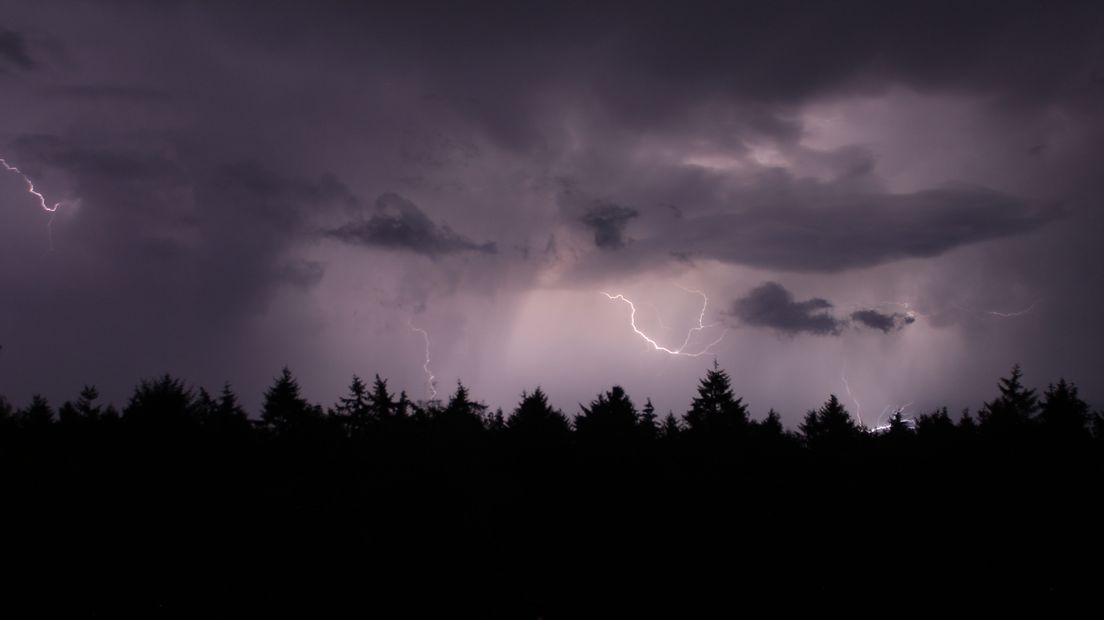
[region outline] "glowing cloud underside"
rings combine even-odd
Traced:
[[[661,345],[638,327],[635,320],[637,309],[634,303],[622,294],[613,295],[606,292],[600,293],[612,301],[622,301],[630,307],[630,325],[633,331],[650,345],[654,350],[676,356],[697,357],[709,354],[714,346],[720,343],[727,333],[727,329],[723,330],[720,336],[699,351],[687,353],[686,349],[690,344],[696,334],[714,326],[704,324],[704,319],[708,303],[708,297],[700,291],[683,289],[690,293],[696,294],[702,297],[703,302],[696,326],[689,329],[683,342],[676,350]]]

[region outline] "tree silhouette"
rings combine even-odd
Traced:
[[[759,426],[762,431],[762,435],[769,437],[781,437],[785,434],[786,430],[782,425],[782,416],[778,416],[778,411],[772,409],[767,411],[766,416],[761,422]]]
[[[1090,423],[1089,424],[1091,431],[1092,437],[1099,442],[1104,442],[1104,412],[1099,412],[1099,411],[1092,414]]]
[[[889,420],[886,436],[890,438],[896,438],[907,437],[913,435],[913,429],[903,416],[903,412],[899,409],[893,413]]]
[[[634,405],[621,386],[613,386],[611,390],[599,395],[589,406],[580,406],[581,412],[574,420],[575,429],[581,437],[589,439],[600,439],[627,438],[637,434],[638,415]]]
[[[347,395],[340,398],[334,409],[334,416],[349,436],[361,436],[368,430],[372,417],[372,404],[366,384],[354,373]],[[377,374],[377,383],[379,379]]]
[[[371,393],[368,397],[369,408],[368,411],[378,420],[388,419],[396,414],[396,404],[393,399],[387,388],[386,380],[381,379],[378,373],[375,377]],[[403,396],[405,399],[405,392]]]
[[[285,366],[270,388],[265,393],[262,408],[261,420],[267,428],[278,435],[286,436],[298,431],[309,431],[316,421],[317,413],[301,395],[298,383],[287,366]]]
[[[658,437],[660,428],[654,406],[649,398],[647,398],[644,406],[640,412],[638,423],[639,433],[646,439],[654,439]]]
[[[239,437],[247,433],[250,428],[250,424],[247,414],[240,404],[229,382],[225,382],[218,398],[208,415],[206,425],[217,435],[226,435]]]
[[[690,409],[685,416],[690,432],[720,435],[731,435],[745,430],[749,423],[748,411],[741,398],[735,397],[729,375],[714,361],[713,369],[707,371],[706,377],[701,380],[697,389],[698,396],[694,398]]]
[[[523,392],[521,401],[506,421],[506,429],[511,434],[520,437],[527,437],[564,438],[570,433],[570,424],[562,412],[551,407],[545,394],[539,386],[531,394]]]
[[[756,433],[758,438],[765,441],[772,441],[784,438],[785,434],[785,430],[780,416],[773,408],[768,411],[767,416],[760,422],[755,423]]]
[[[1019,364],[1014,364],[1009,377],[1000,379],[999,384],[1000,396],[985,405],[979,413],[979,429],[990,436],[1001,436],[1022,434],[1031,422],[1038,409],[1037,397],[1034,389],[1026,389],[1022,383],[1022,371]]]
[[[17,416],[19,425],[23,428],[32,431],[41,431],[49,428],[52,424],[54,420],[54,412],[47,399],[38,393],[32,396],[32,402],[25,408],[18,412]]]
[[[85,385],[81,391],[77,401],[74,403],[66,401],[58,411],[59,422],[63,425],[71,427],[80,427],[84,425],[94,425],[100,418],[100,407],[94,403],[99,398],[98,390],[94,387]]]
[[[192,391],[182,381],[165,374],[156,379],[142,380],[131,396],[123,413],[123,422],[139,432],[151,431],[166,434],[174,433],[185,427],[198,425],[199,420]]]
[[[1085,439],[1089,438],[1089,405],[1079,397],[1077,385],[1060,379],[1057,385],[1050,385],[1044,394],[1044,399],[1038,417],[1044,431],[1052,440],[1067,441]]]
[[[400,394],[398,401],[396,401],[394,409],[394,417],[398,419],[408,418],[411,405],[410,401],[404,389]]]
[[[99,544],[89,555],[128,554],[136,572],[149,572],[161,591],[177,583],[167,578],[179,556],[223,560],[230,548],[257,561],[229,568],[260,573],[289,571],[296,588],[306,587],[294,569],[346,570],[348,557],[371,558],[347,577],[378,585],[381,574],[403,582],[416,563],[439,562],[448,569],[427,572],[411,585],[421,594],[443,582],[481,592],[492,574],[501,600],[523,601],[520,616],[576,611],[557,574],[650,604],[652,587],[624,590],[646,568],[703,565],[719,552],[755,564],[847,555],[882,564],[919,555],[955,558],[955,552],[1006,549],[997,592],[1038,587],[1049,597],[1090,585],[1063,571],[1060,553],[1073,548],[1088,558],[1099,554],[1083,525],[1104,518],[1094,493],[1104,469],[1104,415],[1090,412],[1075,384],[1060,378],[1036,401],[1016,367],[996,400],[986,404],[982,429],[966,411],[957,422],[944,406],[910,421],[899,412],[875,432],[859,426],[835,395],[803,417],[799,435],[787,430],[775,409],[754,422],[716,363],[700,382],[685,423],[671,411],[660,422],[649,398],[640,412],[621,386],[600,393],[570,422],[540,387],[524,393],[508,417],[476,400],[461,382],[448,400],[413,405],[404,392],[394,398],[379,375],[371,386],[356,377],[327,418],[302,396],[298,382],[286,367],[265,391],[260,424],[251,422],[228,382],[217,396],[167,375],[141,381],[127,401],[123,419],[89,386],[54,414],[46,398],[38,395],[15,413],[0,397],[0,480],[12,509],[4,556],[68,561]],[[911,515],[918,527],[865,534],[858,530],[883,515]],[[655,526],[687,522],[676,534]],[[976,581],[990,579],[991,570],[968,573]],[[787,578],[778,591],[792,593],[795,580]],[[173,597],[202,597],[202,587]],[[1006,421],[1020,431],[998,434]],[[1058,577],[1032,571],[1048,565]],[[929,581],[925,596],[942,587]],[[12,554],[26,540],[27,554]],[[598,563],[593,549],[607,549]]]
[[[75,407],[78,414],[83,418],[90,421],[96,421],[100,417],[101,407],[95,404],[99,397],[99,392],[95,386],[85,385],[81,391]]]
[[[942,407],[932,412],[919,415],[915,418],[915,426],[916,434],[919,440],[933,446],[944,447],[949,446],[954,439],[957,431],[955,423],[951,418],[946,407]]]
[[[452,433],[462,436],[473,436],[479,434],[484,428],[484,414],[487,409],[487,405],[471,400],[469,390],[458,380],[456,390],[449,399],[445,408],[433,413],[433,422],[440,433],[448,434]]]
[[[673,412],[669,412],[664,418],[660,434],[661,438],[668,441],[676,439],[682,433],[682,427],[679,421],[675,416]]]
[[[833,393],[827,402],[817,410],[808,412],[799,428],[807,445],[815,450],[841,451],[851,447],[861,437],[861,430],[849,413]]]

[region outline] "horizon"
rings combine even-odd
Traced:
[[[864,418],[860,404],[849,393],[829,393],[820,401],[801,411],[787,412],[768,405],[763,411],[744,399],[733,380],[733,395],[742,401],[752,420],[761,421],[772,411],[779,416],[785,430],[794,432],[806,415],[822,406],[831,398],[835,397],[861,428],[870,433],[881,432],[894,414],[900,413],[906,422],[914,424],[917,418],[945,411],[956,424],[968,414],[973,418],[998,396],[1000,381],[1017,369],[1022,370],[1020,364],[1014,364],[1007,374],[994,379],[990,398],[973,406],[957,407],[945,404],[924,410],[914,407],[913,401],[883,407],[875,417],[869,410]],[[565,407],[558,404],[554,395],[539,384],[523,389],[511,405],[486,402],[460,380],[450,386],[438,386],[438,396],[434,398],[419,398],[391,385],[387,378],[377,374],[366,377],[354,374],[349,378],[350,388],[354,377],[370,385],[377,379],[382,380],[394,398],[405,395],[413,406],[428,409],[447,405],[461,385],[467,390],[472,401],[486,406],[489,414],[500,410],[508,421],[525,397],[539,391],[546,396],[552,409],[562,412],[572,424],[588,405],[593,405],[598,397],[608,392],[605,388],[584,401]],[[186,378],[164,373],[140,378],[130,393],[137,394],[142,387],[168,378],[180,382],[192,399],[197,399],[202,391],[215,399],[228,386],[250,420],[259,421],[264,393],[257,395],[255,404],[251,404],[250,397],[239,392],[230,380],[219,386],[202,386],[191,383]],[[669,414],[684,424],[686,412],[692,404],[691,398],[682,409],[657,407],[653,399],[646,395],[639,398],[625,390],[638,413],[643,410],[645,402],[651,402],[660,421]],[[349,388],[326,401],[318,400],[304,393],[305,401],[330,417],[342,398],[349,396]],[[1024,380],[1024,387],[1039,395],[1063,382],[1079,391],[1080,384],[1066,377],[1060,377],[1041,386]],[[121,403],[99,398],[95,401],[100,407],[113,409],[122,414],[133,398],[129,397]],[[71,397],[56,401],[42,395],[54,411],[77,400],[77,392]],[[0,393],[0,403],[6,403],[16,412],[23,410],[32,403],[13,403]],[[1090,415],[1104,415],[1103,411],[1090,401],[1086,401]],[[275,373],[265,392],[280,380],[281,373]],[[724,367],[717,364],[710,370],[719,370],[731,379]],[[709,373],[699,378],[692,391],[697,390]],[[294,369],[284,366],[295,380],[299,383]],[[86,384],[81,387],[93,387],[101,394],[100,386]],[[612,383],[607,389],[623,387]]]

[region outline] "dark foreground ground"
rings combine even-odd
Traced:
[[[141,384],[123,413],[97,408],[91,388],[55,413],[40,398],[22,411],[0,408],[0,610],[22,612],[8,616],[195,617],[292,612],[294,616],[517,618],[726,617],[751,614],[765,604],[767,613],[996,613],[999,609],[1048,614],[1098,609],[1104,596],[1103,416],[1090,414],[1072,386],[1052,387],[1041,400],[1018,383],[1018,368],[978,416],[952,421],[944,410],[905,421],[900,414],[876,434],[858,427],[835,397],[807,416],[797,432],[786,432],[775,416],[753,422],[720,369],[712,370],[681,423],[670,416],[660,424],[648,405],[639,411],[619,388],[600,396],[571,423],[539,391],[527,395],[511,415],[491,414],[460,387],[448,403],[417,406],[390,396],[379,379],[372,393],[360,382],[328,413],[303,401],[287,371],[267,394],[261,420],[248,420],[228,388],[218,400],[190,393],[169,377]]]
[[[364,450],[269,443],[228,450],[216,445],[168,446],[138,439],[79,446],[26,444],[3,458],[3,557],[7,603],[106,616],[122,611],[189,616],[224,610],[357,610],[390,616],[432,615],[535,618],[652,614],[666,608],[685,614],[708,605],[734,613],[750,601],[773,603],[781,609],[826,604],[865,608],[875,601],[926,602],[969,600],[1057,604],[1101,595],[1101,460],[1099,450],[994,455],[992,451],[909,454],[815,455],[799,449],[788,455],[735,455],[714,461],[691,449],[639,450],[528,449],[520,452],[482,437],[477,441],[394,442]]]

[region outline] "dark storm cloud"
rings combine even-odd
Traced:
[[[810,333],[818,335],[838,335],[844,325],[831,314],[833,304],[826,299],[816,298],[797,302],[792,293],[776,282],[765,282],[733,302],[730,315],[747,325],[770,328],[788,334]]]
[[[212,171],[206,185],[202,187],[203,195],[212,204],[234,204],[240,216],[255,216],[257,225],[280,231],[288,235],[305,235],[309,230],[307,226],[311,210],[326,206],[341,205],[350,208],[357,206],[358,198],[340,181],[332,175],[326,174],[310,179],[299,177],[293,174],[282,174],[255,161],[222,166]]]
[[[642,251],[693,258],[705,258],[754,267],[795,272],[834,272],[872,266],[909,258],[933,257],[964,245],[1031,232],[1059,217],[1056,208],[1047,210],[1006,195],[981,189],[951,188],[904,194],[869,194],[833,198],[816,197],[804,202],[758,207],[746,211],[686,219],[684,225],[670,227],[660,236],[636,244]]]
[[[35,63],[31,57],[25,37],[19,33],[0,27],[0,72],[4,71],[5,65],[12,66],[22,70],[29,70],[35,68]]]
[[[170,101],[171,93],[163,89],[149,88],[116,84],[69,84],[46,88],[43,92],[48,95],[79,100],[97,101],[95,100],[141,103],[149,104]]]
[[[584,191],[574,182],[565,178],[561,178],[556,181],[559,186],[556,201],[562,213],[569,219],[573,219],[581,223],[592,232],[594,246],[602,250],[616,250],[626,246],[625,230],[631,220],[640,216],[639,210],[598,197]]]
[[[795,335],[803,333],[838,336],[848,327],[865,327],[887,333],[900,330],[916,321],[913,317],[898,313],[886,314],[873,309],[863,309],[852,312],[847,318],[837,318],[832,312],[834,305],[826,299],[819,298],[797,301],[792,293],[777,282],[770,281],[762,284],[734,301],[728,314],[745,325],[772,329],[784,334]]]
[[[850,316],[851,321],[858,323],[869,328],[878,330],[884,333],[901,329],[905,326],[915,322],[915,318],[909,315],[898,313],[886,314],[873,309],[865,309],[852,312]]]
[[[132,190],[141,185],[151,191],[174,189],[189,183],[187,172],[182,165],[164,153],[152,152],[145,145],[136,147],[120,140],[118,144],[102,143],[88,143],[82,139],[40,134],[27,134],[16,137],[10,144],[21,160],[32,165],[56,167],[74,178],[77,184],[77,193],[83,193],[89,187],[112,187],[118,194],[108,206],[113,208],[123,202],[129,203],[127,188]]]
[[[594,245],[601,249],[618,249],[625,246],[624,231],[630,220],[639,216],[639,212],[635,209],[618,205],[605,204],[592,207],[580,220],[594,231]]]
[[[388,192],[381,195],[376,202],[377,211],[366,221],[349,222],[336,229],[326,232],[330,236],[348,243],[404,250],[432,257],[463,252],[473,252],[495,254],[498,249],[493,242],[480,244],[454,232],[447,225],[434,223],[418,206],[397,194]]]
[[[306,288],[316,285],[322,278],[324,274],[324,265],[316,261],[294,259],[285,263],[278,268],[275,275],[279,279],[293,285]]]
[[[171,300],[203,299],[194,314],[231,322],[261,308],[275,288],[284,283],[306,288],[321,280],[323,264],[291,256],[291,248],[317,228],[311,221],[311,211],[338,205],[351,207],[357,200],[344,185],[328,174],[312,179],[279,172],[256,162],[215,165],[161,140],[129,142],[120,138],[115,144],[75,137],[35,135],[18,137],[11,145],[28,168],[59,170],[68,180],[74,195],[79,196],[79,208],[65,202],[58,213],[67,220],[55,227],[60,252],[89,251],[94,258],[90,267],[109,269],[109,281],[124,299],[138,288],[142,292],[140,304],[156,304]]]
[[[429,85],[424,92],[478,125],[499,144],[517,150],[547,147],[537,119],[549,95],[580,92],[608,125],[640,129],[676,124],[686,119],[689,110],[706,103],[738,103],[761,111],[743,130],[791,138],[801,130],[784,121],[793,106],[826,94],[873,93],[904,83],[923,90],[994,94],[1029,105],[1058,100],[1090,87],[1102,61],[1099,34],[1104,13],[1098,3],[978,2],[858,2],[692,3],[684,8],[665,3],[638,3],[628,12],[622,3],[480,4],[449,12],[433,2],[351,8],[344,4],[319,3],[307,19],[293,6],[266,8],[266,20],[256,20],[253,11],[235,4],[214,12],[231,31],[277,50],[293,39],[323,41],[327,47],[381,57]]]

